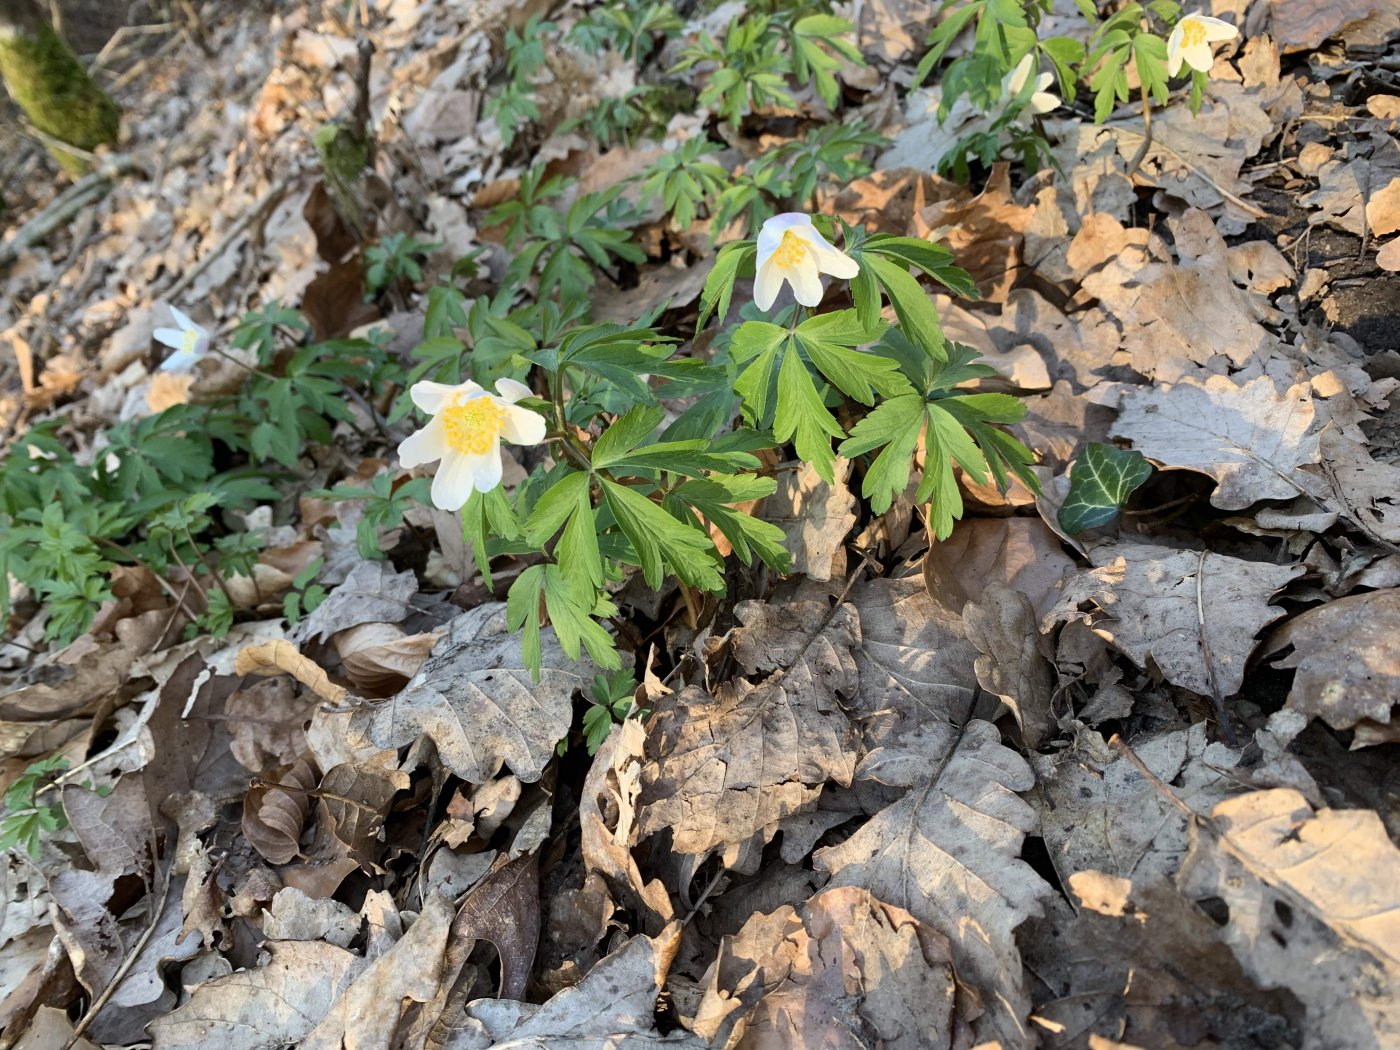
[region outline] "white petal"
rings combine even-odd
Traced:
[[[162,327],[154,330],[153,337],[159,343],[177,350],[183,347],[184,331],[177,329]]]
[[[199,354],[193,351],[186,351],[180,350],[166,358],[159,367],[160,372],[183,373],[191,371],[198,360]]]
[[[1033,114],[1038,115],[1050,112],[1057,108],[1061,101],[1058,96],[1052,93],[1042,91],[1032,95],[1029,101],[1029,108]]]
[[[511,443],[519,445],[536,445],[544,439],[546,428],[546,420],[538,413],[512,404],[505,407],[505,424],[502,429],[501,436]]]
[[[401,442],[398,451],[401,465],[406,469],[443,458],[449,450],[444,427],[436,415],[426,426],[410,435]]]
[[[431,498],[434,505],[443,510],[457,511],[466,503],[475,487],[476,475],[484,456],[473,456],[451,451],[441,462],[434,475],[431,487]]]
[[[181,329],[186,330],[202,330],[185,314],[180,310],[172,305],[168,307],[174,319]]]
[[[758,268],[754,286],[754,299],[758,308],[765,311],[771,308],[782,286],[785,276],[785,272],[770,261]]]
[[[1032,53],[1027,53],[1009,73],[1003,78],[1003,98],[1013,98],[1019,95],[1026,82],[1032,66],[1033,58]]]
[[[859,264],[853,259],[824,241],[821,245],[813,247],[813,252],[820,271],[839,279],[848,280],[854,279],[859,274]]]
[[[1232,39],[1238,36],[1239,31],[1237,27],[1225,20],[1210,16],[1198,15],[1197,19],[1202,23],[1206,31],[1206,40],[1211,41],[1220,41]]]
[[[453,395],[460,393],[468,397],[483,393],[483,388],[473,382],[452,385],[420,380],[410,388],[410,396],[414,404],[421,410],[429,414],[436,414],[440,409],[444,401]]]
[[[818,306],[822,300],[824,293],[816,260],[811,254],[802,259],[800,263],[787,272],[786,276],[792,286],[794,295],[798,303],[809,308]]]
[[[523,398],[533,396],[533,391],[525,384],[511,378],[506,377],[497,381],[495,385],[500,399],[512,405]]]
[[[495,442],[489,452],[471,458],[477,461],[474,467],[474,484],[477,491],[485,493],[497,487],[501,482],[503,474],[503,464],[499,442]]]
[[[1214,59],[1213,52],[1209,43],[1204,41],[1198,44],[1186,47],[1181,50],[1180,55],[1187,65],[1196,70],[1205,73],[1209,73],[1213,65]]]
[[[1183,20],[1176,25],[1169,36],[1167,43],[1168,60],[1167,67],[1169,76],[1176,76],[1182,63],[1181,49],[1184,32]]]

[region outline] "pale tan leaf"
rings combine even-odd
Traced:
[[[1201,828],[1178,881],[1189,896],[1222,898],[1230,913],[1222,935],[1246,971],[1262,985],[1290,990],[1307,1008],[1305,1044],[1384,1048],[1400,1040],[1400,855],[1373,810],[1315,810],[1300,793],[1285,788],[1256,792],[1220,803],[1213,812],[1213,832]]]
[[[364,561],[354,567],[343,583],[334,588],[321,604],[294,629],[294,639],[303,642],[311,640],[323,641],[332,634],[366,623],[382,622],[401,623],[412,610],[411,600],[418,590],[417,578],[412,571],[397,572],[386,561]]]
[[[1096,568],[1083,571],[1066,583],[1061,603],[1045,617],[1041,630],[1050,631],[1057,623],[1079,619],[1144,670],[1154,664],[1168,681],[1206,696],[1230,697],[1239,691],[1259,630],[1284,615],[1284,610],[1269,604],[1273,596],[1304,572],[1302,566],[1281,566],[1195,551],[1178,551],[1141,544],[1104,544],[1090,552]]]
[[[721,942],[720,953],[701,983],[706,988],[693,1029],[716,1046],[758,1050],[783,1050],[790,1047],[855,1050],[873,1046],[901,1050],[970,1045],[970,1032],[957,1016],[957,990],[948,940],[902,909],[881,902],[864,889],[845,887],[818,892],[799,912],[790,905],[771,915],[754,915],[736,935]]]
[[[745,601],[734,610],[742,625],[731,636],[736,655],[750,672],[776,671],[756,684],[738,678],[722,684],[712,694],[695,685],[659,700],[648,724],[647,750],[651,760],[644,769],[638,811],[638,835],[643,838],[669,829],[675,852],[692,855],[720,849],[728,867],[739,866],[741,857],[756,861],[749,849],[771,840],[783,818],[813,808],[826,782],[849,785],[855,764],[856,733],[842,708],[840,697],[854,695],[857,671],[851,650],[860,641],[860,625],[854,609],[846,605],[831,610],[825,603],[799,602],[783,607]]]
[[[343,704],[349,697],[348,691],[330,681],[325,671],[311,659],[301,654],[293,644],[283,639],[273,639],[244,647],[237,654],[234,670],[237,675],[257,674],[262,675],[290,674],[318,696],[332,704]]]
[[[414,676],[428,658],[442,632],[438,631],[407,635],[397,624],[379,623],[366,623],[336,634],[330,639],[341,658],[347,676],[362,696],[383,697],[398,691]]]
[[[348,951],[321,941],[272,942],[265,946],[270,958],[258,968],[236,972],[198,987],[188,1003],[150,1024],[154,1050],[203,1050],[214,1045],[221,1050],[267,1050],[299,1042],[312,1031],[359,972],[366,966],[366,961]]]
[[[506,630],[504,603],[488,603],[454,618],[433,651],[433,655],[404,690],[391,699],[359,708],[352,718],[353,727],[381,747],[400,747],[423,735],[433,739],[447,768],[472,784],[486,783],[506,764],[524,782],[538,781],[559,740],[567,734],[572,718],[572,694],[589,683],[593,672],[590,662],[567,657],[550,628],[541,632],[542,655],[540,680],[534,681],[522,655],[520,634]]]
[[[1215,478],[1218,485],[1211,498],[1212,505],[1227,510],[1241,510],[1262,499],[1290,499],[1304,490],[1292,478],[1301,466],[1319,461],[1318,438],[1311,431],[1315,413],[1309,386],[1303,382],[1280,395],[1272,379],[1263,375],[1241,386],[1225,376],[1211,376],[1203,381],[1188,379],[1168,386],[1122,387],[1122,409],[1112,434],[1132,441],[1135,448],[1165,467],[1195,470]]]
[[[866,757],[858,774],[910,789],[904,796],[880,812],[846,841],[815,853],[814,867],[831,875],[831,886],[861,886],[883,902],[902,908],[950,940],[957,979],[980,996],[983,1013],[973,1028],[980,1041],[997,1038],[1010,1048],[1030,1045],[1026,1021],[1030,1002],[1013,931],[1038,911],[1051,888],[1019,857],[1024,837],[1037,829],[1036,812],[1016,794],[1031,789],[1035,779],[1026,760],[1001,744],[999,731],[989,723],[973,719],[965,728],[930,720],[916,733],[907,735],[899,748],[881,748]]]
[[[835,468],[835,483],[828,486],[810,463],[778,474],[776,491],[765,500],[761,517],[782,529],[786,536],[785,546],[793,555],[793,572],[805,574],[817,581],[827,581],[833,576],[833,559],[842,548],[845,538],[856,521],[855,498],[845,483],[850,469],[849,461],[838,457]]]
[[[1275,666],[1298,669],[1288,696],[1288,706],[1311,718],[1320,718],[1335,729],[1348,730],[1363,722],[1390,725],[1400,694],[1400,588],[1348,596],[1307,611],[1282,626],[1269,637],[1267,652],[1271,655],[1291,646],[1293,651],[1275,662]]]
[[[962,612],[968,639],[981,653],[975,663],[976,678],[984,689],[999,697],[1016,718],[1027,747],[1034,751],[1044,739],[1056,733],[1056,721],[1050,706],[1054,680],[1053,669],[1046,652],[1047,642],[1039,632],[1036,615],[1027,596],[993,580],[986,588],[980,601],[968,603]]]

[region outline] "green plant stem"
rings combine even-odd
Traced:
[[[229,602],[230,610],[236,609],[236,605],[231,594],[222,576],[209,561],[191,533],[188,525],[182,525],[182,530],[200,562],[209,573],[216,584]],[[254,579],[255,592],[256,594],[256,583]],[[250,572],[250,580],[254,574]]]
[[[1125,176],[1130,178],[1135,174],[1146,157],[1153,140],[1151,98],[1145,86],[1141,88],[1144,128],[1143,141],[1125,171]]]
[[[185,604],[183,595],[177,594],[172,586],[162,576],[123,546],[113,541],[103,537],[91,537],[95,543],[108,547],[118,552],[132,563],[150,571],[158,584],[186,615],[193,622],[198,619]]]

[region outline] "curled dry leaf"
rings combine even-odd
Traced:
[[[637,833],[643,838],[669,829],[674,851],[692,856],[720,849],[726,868],[758,860],[754,848],[771,840],[783,818],[813,808],[827,781],[849,786],[855,763],[856,733],[842,708],[841,697],[853,697],[858,681],[851,649],[860,642],[860,625],[854,609],[846,605],[830,610],[824,603],[798,602],[781,608],[747,601],[734,609],[743,625],[732,634],[736,656],[752,672],[778,669],[757,684],[738,677],[709,692],[695,685],[659,700],[648,724],[648,765],[643,769]]]
[[[1268,640],[1268,653],[1275,654],[1289,647],[1293,649],[1274,666],[1297,669],[1288,698],[1288,706],[1311,718],[1320,718],[1336,730],[1352,729],[1362,723],[1389,725],[1400,696],[1400,653],[1395,642],[1400,636],[1400,589],[1388,589],[1345,597],[1308,611],[1280,627]]]
[[[1145,671],[1151,661],[1168,681],[1205,696],[1228,697],[1238,692],[1259,631],[1285,613],[1269,603],[1274,595],[1304,572],[1302,566],[1282,566],[1253,562],[1201,551],[1175,551],[1147,545],[1109,544],[1094,549],[1089,556],[1098,567],[1084,571],[1067,581],[1061,601],[1046,617],[1041,628],[1047,632],[1062,621],[1081,620]]]
[[[342,764],[327,771],[319,783],[318,809],[322,817],[321,827],[344,845],[347,854],[368,871],[379,870],[375,860],[383,827],[394,795],[409,787],[410,777],[406,771],[382,769],[363,765]]]
[[[1239,386],[1228,377],[1216,375],[1202,380],[1188,378],[1174,384],[1145,387],[1121,386],[1121,411],[1112,435],[1130,440],[1135,448],[1167,469],[1185,468],[1205,473],[1219,482],[1211,497],[1212,505],[1225,510],[1242,510],[1263,499],[1291,499],[1305,490],[1292,479],[1302,466],[1319,462],[1318,436],[1311,433],[1315,412],[1309,385],[1302,382],[1279,394],[1271,377],[1261,376]]]
[[[716,1047],[774,1050],[785,1047],[822,1047],[831,1050],[855,1050],[875,1046],[896,1050],[971,1046],[971,1032],[957,1014],[957,989],[948,940],[902,909],[881,902],[864,889],[845,887],[818,892],[800,911],[788,905],[771,915],[754,915],[733,938],[725,938],[701,985],[706,988],[692,1029]]]
[[[1378,1048],[1393,1045],[1400,1028],[1400,855],[1373,810],[1315,810],[1300,793],[1286,788],[1252,793],[1220,803],[1213,811],[1211,829],[1198,831],[1178,883],[1193,898],[1219,897],[1228,907],[1230,917],[1221,934],[1247,972],[1263,986],[1288,988],[1307,1008],[1304,1044]]]
[[[1035,785],[1031,768],[1019,755],[1001,744],[999,731],[990,723],[974,719],[963,728],[932,720],[894,746],[874,750],[862,763],[859,774],[908,791],[841,844],[819,850],[814,856],[814,867],[831,875],[831,887],[861,886],[882,902],[902,908],[949,940],[957,979],[979,997],[982,1014],[973,1024],[977,1041],[1000,1039],[1005,1046],[1020,1047],[1030,1043],[1026,1022],[1030,1000],[1013,931],[1029,917],[1038,913],[1050,887],[1019,857],[1024,837],[1037,829],[1036,812],[1017,795]]]
[[[402,688],[417,672],[428,657],[443,632],[439,631],[408,635],[396,624],[368,623],[334,634],[331,640],[342,660],[346,675],[361,695],[373,698],[388,696]]]
[[[592,669],[586,660],[573,660],[566,655],[551,628],[541,631],[541,669],[539,681],[534,682],[522,654],[520,635],[506,630],[504,603],[487,603],[455,618],[418,674],[392,701],[361,707],[352,718],[353,727],[381,747],[396,748],[425,735],[433,740],[447,769],[472,784],[486,783],[506,764],[522,781],[536,782],[571,724],[573,692],[588,684]]]
[[[302,655],[293,644],[283,639],[275,639],[244,647],[237,654],[234,670],[237,675],[261,675],[290,674],[318,696],[332,704],[343,704],[349,697],[348,691],[330,681],[325,671],[309,658]]]
[[[263,782],[249,788],[244,800],[242,827],[244,836],[265,860],[272,864],[286,864],[300,855],[300,839],[312,799],[308,792],[317,786],[316,769],[307,758],[301,757],[291,765],[274,770]],[[288,784],[289,788],[281,788],[277,784]]]

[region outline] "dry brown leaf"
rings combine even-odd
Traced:
[[[1204,380],[1186,379],[1175,384],[1146,387],[1119,386],[1122,408],[1112,434],[1132,441],[1135,448],[1168,469],[1192,469],[1215,478],[1218,484],[1211,497],[1211,505],[1227,510],[1241,510],[1262,499],[1290,499],[1305,490],[1292,479],[1302,466],[1319,462],[1318,435],[1309,433],[1316,415],[1309,386],[1301,382],[1280,395],[1271,377],[1261,376],[1240,386],[1225,376],[1211,376]]]
[[[983,299],[990,302],[1003,302],[1020,274],[1023,237],[1034,216],[1034,205],[1028,207],[1016,204],[1011,191],[1009,163],[995,163],[984,189],[973,198],[937,200],[915,213],[912,236],[941,242],[953,252],[959,266],[971,274]]]
[[[331,898],[311,898],[299,889],[288,887],[278,891],[263,914],[262,929],[264,936],[270,941],[324,941],[345,949],[360,934],[361,917],[344,904]]]
[[[1400,1037],[1400,855],[1374,811],[1314,809],[1298,791],[1278,789],[1253,793],[1218,804],[1212,815],[1212,831],[1199,830],[1178,881],[1184,892],[1195,898],[1219,897],[1229,909],[1229,920],[1221,934],[1247,972],[1264,987],[1285,987],[1307,1007],[1305,1044],[1384,1048]]]
[[[244,799],[242,825],[243,835],[263,858],[273,864],[286,864],[300,855],[300,838],[311,803],[309,791],[315,788],[317,780],[315,768],[303,755],[291,766],[281,767],[268,774],[266,780],[250,787]],[[287,784],[290,788],[281,788],[278,784]]]
[[[537,781],[572,722],[572,693],[588,684],[593,670],[589,661],[570,659],[550,628],[541,631],[541,674],[536,682],[522,657],[520,634],[506,630],[504,603],[488,603],[452,619],[429,660],[404,690],[391,700],[359,707],[352,717],[352,728],[382,747],[397,748],[423,735],[432,738],[447,769],[470,783],[481,784],[493,779],[504,764],[525,782]]]
[[[397,572],[385,561],[363,561],[354,567],[343,583],[334,588],[326,598],[307,618],[297,625],[293,635],[297,641],[317,640],[323,641],[333,634],[362,624],[379,622],[400,623],[412,612],[411,600],[418,591],[417,578],[411,570]]]
[[[766,499],[760,516],[783,530],[786,536],[785,547],[793,555],[793,573],[803,573],[816,581],[827,581],[833,577],[833,560],[842,549],[846,537],[856,520],[855,507],[856,499],[846,484],[850,469],[850,461],[837,457],[834,484],[825,483],[812,464],[802,464],[795,470],[784,471],[778,477],[776,491]]]
[[[962,729],[943,721],[929,721],[894,746],[874,750],[862,761],[858,776],[909,790],[839,845],[817,851],[813,866],[831,875],[831,886],[861,886],[880,900],[906,910],[950,941],[957,979],[980,998],[982,1013],[973,1024],[978,1042],[999,1038],[1005,1046],[1018,1047],[1031,1043],[1026,1023],[1030,1000],[1014,935],[1015,928],[1038,911],[1051,888],[1019,857],[1024,837],[1037,829],[1036,813],[1016,794],[1034,786],[1034,775],[1024,759],[1001,744],[999,731],[990,723],[973,719]]]
[[[1355,156],[1348,159],[1336,158],[1323,165],[1318,175],[1319,189],[1300,198],[1300,205],[1317,211],[1309,220],[1313,225],[1326,223],[1359,237],[1366,235],[1369,224],[1369,204],[1376,194],[1395,192],[1388,189],[1400,175],[1400,149],[1389,135],[1376,139],[1380,144],[1367,156]],[[1389,214],[1383,203],[1377,217],[1387,219]]]
[[[1371,723],[1367,736],[1375,735],[1377,725],[1389,725],[1400,696],[1400,651],[1396,641],[1400,636],[1400,588],[1347,596],[1301,614],[1275,631],[1269,639],[1266,654],[1275,654],[1290,646],[1293,651],[1275,662],[1276,667],[1297,669],[1288,698],[1288,706],[1311,718],[1320,718],[1337,730],[1351,729],[1363,722]]]
[[[967,603],[962,612],[968,639],[981,653],[975,663],[975,672],[981,687],[1000,698],[1016,719],[1027,747],[1033,750],[1056,732],[1056,721],[1051,709],[1054,680],[1046,639],[1039,633],[1037,614],[1026,596],[996,580],[987,585],[980,601]]]
[[[323,700],[336,705],[343,704],[349,697],[348,691],[330,681],[325,671],[309,658],[302,655],[292,643],[282,638],[245,646],[237,654],[234,669],[236,675],[263,675],[290,674]]]
[[[730,636],[737,658],[750,674],[774,671],[757,684],[736,677],[709,692],[695,685],[658,701],[647,726],[647,752],[651,760],[643,770],[637,829],[641,839],[669,829],[674,851],[691,856],[719,850],[726,867],[741,868],[757,863],[759,849],[777,833],[781,819],[814,808],[826,782],[849,785],[855,764],[856,732],[842,708],[841,697],[855,694],[857,669],[850,650],[860,642],[860,622],[851,606],[830,609],[824,602],[796,602],[784,607],[744,601],[734,609],[742,625]]]
[[[846,887],[819,892],[799,912],[790,905],[770,915],[754,915],[734,937],[725,939],[701,984],[706,988],[692,1029],[716,1047],[749,1050],[781,1050],[788,1047],[819,1047],[835,1050],[861,1050],[871,1046],[900,1050],[971,1045],[970,1032],[957,1013],[957,992],[948,940],[902,909],[882,903],[862,888]]]
[[[149,1025],[154,1048],[158,1050],[205,1050],[212,1045],[224,1050],[266,1050],[274,1046],[297,1044],[311,1032],[366,964],[366,960],[334,945],[316,941],[271,942],[265,947],[269,957],[266,964],[211,981],[196,988],[189,1002]]]
[[[245,769],[258,775],[274,767],[289,765],[308,750],[304,728],[311,714],[308,702],[298,697],[290,680],[281,676],[258,681],[231,694],[224,704],[224,714],[232,734],[231,752]]]
[[[1044,619],[1041,630],[1048,631],[1062,621],[1081,620],[1143,670],[1155,665],[1167,681],[1202,695],[1223,699],[1238,693],[1260,629],[1284,615],[1284,610],[1268,604],[1274,595],[1303,573],[1303,567],[1252,562],[1202,551],[1176,551],[1156,546],[1112,543],[1094,548],[1089,554],[1096,567],[1067,580],[1061,602]]]
[[[1164,881],[1131,881],[1092,869],[1069,874],[1065,887],[1079,905],[1074,909],[1059,901],[1051,917],[1032,920],[1022,930],[1027,966],[1041,979],[1034,1016],[1054,1047],[1172,1047],[1186,1045],[1241,1046],[1257,1043],[1295,1046],[1289,996],[1259,988],[1245,976],[1208,915]]]
[[[646,734],[639,721],[630,718],[617,726],[599,749],[585,779],[580,807],[581,849],[585,870],[602,874],[622,901],[647,916],[657,928],[676,917],[663,881],[643,878],[631,849],[637,845],[637,805],[645,759]]]
[[[1392,239],[1381,246],[1378,250],[1376,256],[1376,263],[1382,269],[1389,272],[1400,272],[1400,237]]]
[[[1039,616],[1048,611],[1059,598],[1059,584],[1076,570],[1076,562],[1064,553],[1057,536],[1039,519],[1025,518],[985,519],[975,517],[958,522],[950,538],[931,544],[923,560],[923,575],[929,593],[945,608],[961,613],[968,602],[976,599],[990,580],[1002,583],[1027,597]]]
[[[862,641],[856,653],[860,689],[851,704],[860,721],[867,749],[889,743],[929,721],[958,721],[966,716],[977,685],[973,668],[979,652],[966,639],[961,617],[930,595],[922,579],[916,576],[897,580],[876,578],[854,589],[850,600],[860,613]]]
[[[318,809],[322,831],[331,835],[344,846],[344,852],[368,871],[378,870],[375,860],[383,827],[394,796],[409,787],[410,777],[406,771],[381,769],[365,765],[341,764],[327,771],[319,783]],[[313,849],[313,853],[332,852]]]
[[[1344,27],[1373,15],[1379,8],[1378,0],[1328,0],[1320,3],[1315,0],[1276,0],[1268,6],[1268,29],[1286,53],[1313,50]]]

